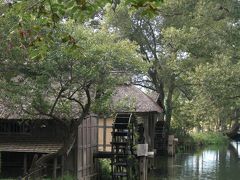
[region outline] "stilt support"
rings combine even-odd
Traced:
[[[56,179],[57,177],[57,158],[55,158],[53,162],[53,179]]]
[[[24,154],[24,160],[23,165],[24,167],[23,166],[24,171],[24,175],[26,175],[27,171],[27,153]]]

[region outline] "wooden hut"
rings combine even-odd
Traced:
[[[126,84],[118,87],[113,94],[112,99],[112,105],[111,109],[115,112],[129,112],[134,113],[137,119],[138,124],[142,124],[144,128],[144,143],[148,144],[149,151],[154,150],[154,146],[155,126],[156,122],[161,119],[162,111],[161,107],[149,96],[135,86],[130,84]],[[112,129],[112,125],[115,117],[104,116],[99,119],[98,143],[99,151],[111,151],[111,147],[110,143],[112,139],[111,133]]]
[[[38,118],[34,119],[22,119],[22,115],[20,111],[7,108],[0,102],[0,174],[0,178],[15,178],[27,176],[28,172],[32,165],[33,161],[46,154],[57,152],[63,145],[63,141],[65,132],[63,125],[60,123],[51,119]],[[41,179],[44,177],[49,177],[53,179],[66,173],[69,173],[79,180],[85,179],[87,180],[96,175],[95,165],[93,161],[93,155],[97,150],[97,116],[91,115],[85,119],[78,129],[78,135],[71,151],[68,155],[58,157],[48,162],[45,168],[34,171],[35,173],[28,175],[32,177],[37,176]]]

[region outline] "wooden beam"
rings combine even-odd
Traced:
[[[103,151],[106,151],[106,131],[107,133],[106,129],[106,126],[107,122],[106,124],[106,119],[104,116],[104,121],[103,134]]]

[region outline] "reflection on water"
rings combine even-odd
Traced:
[[[152,171],[150,180],[160,180],[164,179],[169,180],[213,180],[240,180],[240,143],[233,142],[233,144],[228,146],[222,147],[207,148],[199,152],[191,153],[185,153],[179,154],[172,158],[165,158],[163,157],[154,159],[155,170]]]
[[[232,142],[230,143],[233,148],[234,146],[234,149],[233,150],[237,152],[239,159],[240,157],[240,142]]]

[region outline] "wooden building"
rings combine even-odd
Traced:
[[[0,102],[0,178],[11,178],[23,177],[27,175],[34,161],[43,155],[56,152],[62,147],[65,132],[63,125],[53,120],[35,117],[35,119],[24,119],[22,113],[15,110],[7,108]],[[53,179],[66,173],[70,173],[79,180],[86,180],[94,178],[97,175],[95,162],[92,157],[99,151],[111,151],[110,142],[112,138],[111,135],[112,129],[113,117],[102,116],[105,118],[98,118],[98,116],[92,114],[92,115],[86,118],[78,128],[78,136],[70,153],[61,157],[58,157],[51,161],[49,161],[46,167],[37,171],[29,176],[51,177]],[[132,85],[122,85],[117,88],[113,95],[111,108],[112,112],[131,112],[136,116],[138,124],[142,125],[144,128],[144,143],[149,144],[149,151],[154,150],[154,137],[155,123],[159,120],[162,113],[162,109],[157,104],[154,100],[139,89]]]
[[[136,117],[139,125],[143,125],[144,129],[144,143],[148,144],[149,151],[153,151],[154,149],[155,125],[157,121],[161,120],[162,112],[161,108],[153,99],[138,88],[133,85],[124,84],[126,85],[119,86],[115,91],[112,98],[112,106],[111,108],[113,112],[129,112],[133,113]],[[98,151],[111,151],[111,145],[110,143],[112,139],[111,133],[112,129],[112,125],[115,117],[108,116],[104,116],[99,119],[98,142],[99,142],[98,147]]]
[[[93,160],[93,155],[97,150],[97,117],[93,115],[87,117],[79,127],[78,130],[78,137],[70,153],[66,155],[56,158],[48,162],[46,167],[42,169],[38,169],[31,174],[28,174],[30,168],[32,168],[33,161],[44,155],[57,152],[63,145],[64,134],[65,134],[63,125],[55,121],[48,119],[22,119],[18,117],[20,112],[9,110],[0,103],[0,116],[1,114],[0,123],[0,178],[12,178],[16,179],[20,177],[40,177],[41,180],[45,177],[49,177],[53,179],[67,173],[71,174],[79,180],[86,180],[96,176],[96,169]]]

